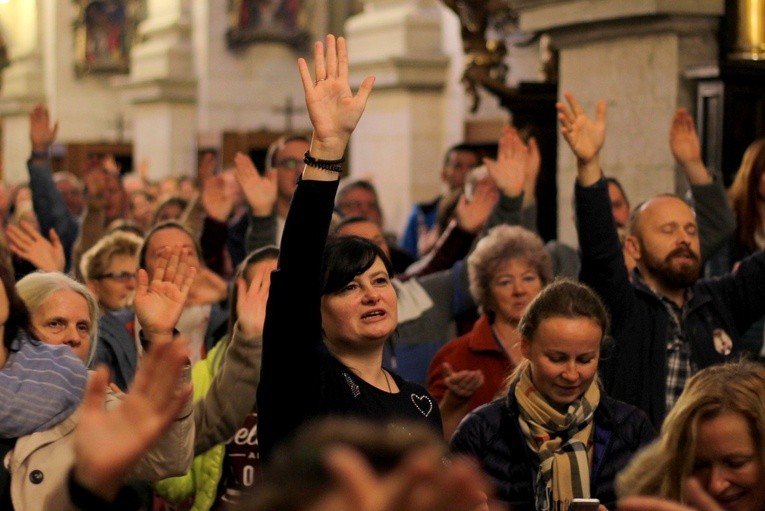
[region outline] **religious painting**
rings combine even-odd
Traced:
[[[308,32],[305,28],[305,22],[307,18],[306,3],[313,4],[313,0],[229,0],[229,28],[227,32],[227,40],[229,47],[234,48],[257,42],[282,42],[299,49],[305,49],[310,38]]]
[[[78,10],[74,24],[75,40],[75,69],[78,75],[93,73],[120,74],[129,72],[130,53],[136,36],[137,26],[144,15],[144,0],[75,0]]]

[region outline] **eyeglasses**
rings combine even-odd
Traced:
[[[281,168],[292,170],[296,170],[302,161],[295,158],[286,158],[275,162],[275,166]]]
[[[136,273],[123,271],[124,272],[117,272],[105,273],[94,278],[97,280],[108,278],[119,282],[125,283],[137,278]]]

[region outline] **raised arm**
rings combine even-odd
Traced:
[[[617,326],[628,319],[628,312],[631,308],[629,301],[634,297],[612,213],[607,187],[600,168],[599,155],[605,141],[606,117],[606,103],[602,100],[597,103],[595,118],[590,118],[572,94],[566,93],[567,106],[561,102],[557,103],[558,117],[562,134],[577,159],[577,185],[575,189],[577,231],[582,258],[580,279],[597,291],[609,307],[616,331]]]
[[[11,250],[16,256],[26,260],[42,271],[56,271],[63,272],[65,267],[65,257],[63,247],[54,229],[49,230],[50,242],[28,222],[22,220],[19,225],[10,224],[6,232]]]
[[[196,433],[194,446],[195,456],[203,453],[215,445],[227,441],[243,422],[255,403],[255,395],[260,377],[262,346],[262,339],[266,304],[270,287],[270,276],[276,265],[275,260],[272,264],[262,265],[253,277],[248,288],[243,278],[237,279],[238,290],[236,303],[238,319],[230,344],[226,349],[225,358],[204,398],[195,404],[194,415]]]
[[[145,454],[157,443],[172,424],[186,404],[191,394],[191,385],[180,383],[188,355],[187,348],[177,343],[152,346],[136,374],[135,382],[120,404],[106,411],[103,405],[109,378],[106,367],[99,367],[89,381],[85,397],[81,406],[80,417],[74,436],[75,461],[73,475],[76,482],[109,503],[113,501],[127,476]]]
[[[484,232],[499,224],[521,225],[532,230],[536,231],[536,225],[526,225],[523,213],[526,202],[525,191],[535,185],[538,172],[538,149],[535,144],[526,145],[512,126],[504,126],[498,145],[498,156],[496,160],[484,159],[490,175],[500,192],[499,200],[493,209],[485,225]],[[528,208],[534,204],[530,203]]]
[[[45,105],[38,103],[30,113],[30,140],[32,147],[32,154],[28,162],[29,180],[30,189],[32,193],[33,207],[39,222],[41,232],[48,232],[52,228],[56,230],[64,248],[68,268],[73,245],[78,235],[79,227],[77,218],[69,212],[64,201],[53,180],[53,173],[51,168],[49,150],[56,137],[58,127],[58,123],[51,124],[49,113]]]
[[[722,183],[714,179],[701,159],[701,147],[692,116],[683,108],[679,108],[673,117],[669,135],[670,148],[678,165],[683,171],[690,185],[699,229],[699,236],[702,261],[705,261],[734,234],[736,226],[735,216]]]
[[[282,236],[278,270],[273,274],[264,328],[261,376],[257,394],[259,443],[262,458],[267,460],[275,443],[292,431],[310,415],[312,403],[318,402],[320,370],[317,364],[317,354],[323,350],[320,310],[320,277],[322,256],[332,214],[339,173],[333,169],[343,157],[351,134],[359,120],[372,87],[373,78],[367,78],[356,95],[352,94],[348,81],[348,60],[345,40],[328,34],[325,45],[317,41],[314,48],[316,82],[312,80],[306,61],[300,58],[298,64],[309,114],[314,130],[311,146],[306,158],[314,163],[305,166],[302,177],[293,196]],[[284,400],[300,394],[307,406],[283,408]]]
[[[568,104],[561,102],[556,103],[561,133],[577,159],[577,182],[582,186],[591,186],[603,177],[600,165],[599,155],[605,140],[606,103],[602,100],[598,101],[595,118],[591,119],[571,93],[564,94]]]
[[[326,51],[321,41],[314,44],[314,70],[315,82],[311,77],[307,62],[302,57],[297,62],[304,90],[306,104],[313,129],[310,156],[318,160],[338,161],[343,158],[351,135],[361,117],[374,82],[374,77],[365,77],[356,95],[352,93],[348,80],[348,54],[344,37],[335,38],[332,34],[326,36]],[[304,180],[330,181],[339,179],[339,173],[326,170],[307,164],[302,174]]]
[[[249,206],[248,217],[248,225],[246,235],[246,248],[248,253],[262,247],[276,243],[277,232],[275,208],[278,194],[277,179],[277,169],[273,168],[261,176],[250,157],[238,151],[234,158],[235,170],[234,176],[240,185]]]

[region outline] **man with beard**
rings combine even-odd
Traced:
[[[603,354],[600,375],[606,390],[612,397],[634,404],[646,412],[657,428],[682,391],[688,378],[702,368],[735,359],[743,348],[739,340],[742,333],[765,312],[765,254],[761,253],[743,261],[736,272],[716,279],[699,279],[701,264],[700,232],[694,211],[679,197],[669,194],[658,195],[637,206],[631,216],[625,250],[637,264],[630,280],[613,220],[607,185],[600,166],[599,155],[605,139],[605,101],[598,102],[596,118],[590,119],[571,94],[566,93],[567,104],[557,103],[561,132],[577,159],[577,179],[575,197],[579,241],[582,257],[580,279],[600,294],[611,312],[614,343],[611,350]],[[704,179],[711,185],[713,181],[702,162],[690,116],[679,108],[672,123],[671,148],[676,160],[683,166],[695,193]]]

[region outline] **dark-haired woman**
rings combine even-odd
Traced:
[[[406,381],[382,366],[384,344],[397,328],[397,297],[391,281],[392,269],[389,260],[376,244],[354,236],[327,239],[340,172],[339,164],[325,162],[343,158],[351,134],[361,116],[374,79],[365,79],[356,95],[352,94],[348,81],[348,64],[345,40],[329,35],[326,40],[326,56],[322,42],[314,45],[315,81],[311,77],[306,62],[301,59],[299,65],[308,110],[314,129],[308,160],[292,200],[282,238],[278,270],[273,274],[265,321],[262,369],[257,398],[259,413],[258,435],[261,454],[267,462],[274,445],[285,439],[307,420],[321,416],[336,415],[364,417],[392,424],[406,420],[425,421],[441,434],[441,419],[436,400],[420,385]]]

